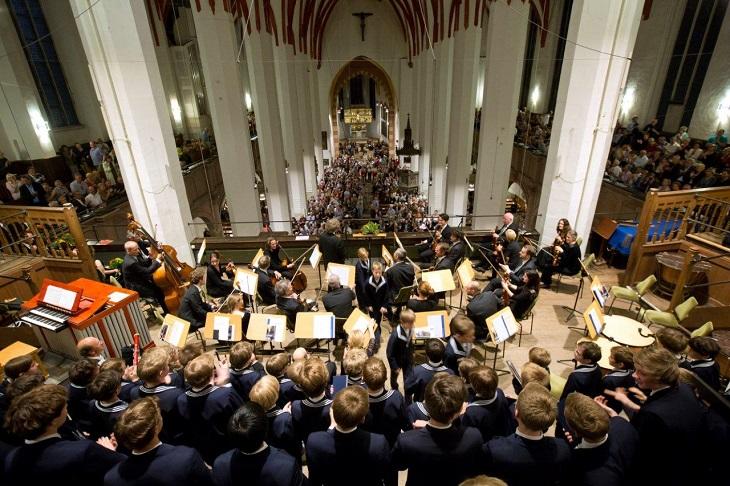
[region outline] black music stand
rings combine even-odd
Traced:
[[[560,307],[570,312],[564,321],[567,322],[571,320],[576,313],[578,313],[577,306],[578,301],[583,291],[585,283],[584,281],[586,277],[592,280],[592,277],[590,273],[583,264],[580,260],[581,270],[581,274],[578,288],[576,294],[573,307],[563,306]],[[582,329],[573,327],[569,327],[569,329],[574,329],[587,334],[587,328]]]

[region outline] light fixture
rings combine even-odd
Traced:
[[[623,115],[628,115],[633,106],[635,102],[636,94],[635,86],[631,85],[625,88],[621,104],[621,111]]]
[[[180,125],[182,121],[182,116],[181,118],[182,113],[181,108],[177,99],[173,97],[170,102],[170,106],[173,117],[176,124]]]
[[[533,89],[530,98],[533,110],[537,105],[540,99],[540,90],[539,85],[536,85]]]
[[[248,111],[252,111],[252,99],[249,93],[247,91],[245,94],[245,105]]]
[[[719,123],[726,122],[730,117],[730,89],[728,89],[725,94],[723,98],[720,102],[717,109]]]

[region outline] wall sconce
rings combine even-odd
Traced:
[[[287,160],[285,160],[285,174],[289,174],[289,165]]]
[[[245,105],[248,111],[252,111],[252,99],[249,93],[247,91],[245,94]]]
[[[172,98],[170,102],[171,113],[176,124],[180,125],[182,122],[182,113],[180,105],[176,98]]]

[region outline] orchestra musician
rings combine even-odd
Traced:
[[[286,314],[287,318],[287,326],[289,330],[293,332],[296,319],[297,312],[317,311],[316,302],[311,302],[307,303],[301,300],[294,291],[290,281],[286,279],[282,279],[277,282],[275,287],[277,308]]]
[[[258,260],[258,267],[253,267],[254,272],[258,275],[257,290],[257,294],[261,297],[262,301],[265,305],[271,305],[276,303],[276,298],[275,289],[268,272],[270,264],[270,258],[265,255]]]
[[[530,270],[523,275],[521,285],[516,285],[509,283],[505,280],[502,281],[502,289],[496,289],[495,294],[499,293],[503,300],[510,308],[514,316],[518,319],[522,318],[526,313],[535,299],[537,299],[540,288],[540,276],[536,270]]]
[[[438,301],[434,297],[434,292],[430,283],[426,281],[422,281],[418,287],[417,295],[407,301],[406,307],[416,312],[426,312],[435,310],[438,306]]]
[[[415,270],[410,262],[407,261],[407,252],[402,248],[398,248],[393,254],[394,264],[385,271],[385,276],[387,281],[390,294],[390,302],[394,303],[402,287],[413,286],[415,278]],[[397,319],[402,306],[398,305],[396,311],[395,318]]]
[[[343,328],[344,322],[350,315],[354,309],[353,302],[356,298],[355,293],[349,287],[341,285],[339,276],[335,274],[330,274],[328,278],[328,292],[321,298],[326,311],[332,312],[337,319],[336,324],[336,333],[337,337],[344,337],[344,332]]]
[[[502,218],[502,225],[495,228],[494,232],[490,235],[486,235],[482,240],[480,246],[490,255],[495,259],[498,254],[497,246],[501,244],[506,247],[506,234],[507,230],[512,229],[516,235],[519,233],[519,227],[517,223],[514,219],[514,215],[507,211]],[[477,248],[471,256],[477,259],[483,259],[483,257],[478,249]],[[482,266],[482,270],[487,267]]]
[[[500,257],[504,256],[504,260],[500,263],[508,265],[510,269],[516,268],[519,264],[521,260],[520,256],[521,246],[517,239],[517,234],[513,229],[508,229],[505,233],[505,244],[500,243],[496,249]]]
[[[554,247],[562,245],[564,242],[568,232],[571,231],[571,226],[569,222],[566,218],[560,218],[556,227],[556,235],[551,245],[542,249],[539,253],[537,260],[539,268],[544,268],[551,264],[555,257],[553,249]]]
[[[289,280],[292,278],[292,274],[291,270],[295,267],[293,263],[287,263],[285,266],[279,254],[281,250],[278,240],[273,237],[269,237],[266,242],[266,246],[264,250],[264,255],[269,257],[270,263],[268,271],[270,275],[274,275],[278,279],[284,278]]]
[[[169,311],[165,303],[165,297],[163,291],[153,282],[153,275],[160,266],[164,255],[161,252],[156,259],[152,259],[141,253],[139,245],[136,241],[126,241],[124,246],[126,253],[122,267],[122,273],[126,288],[137,292],[143,298],[154,298],[162,309],[163,314],[167,314]]]
[[[450,234],[450,239],[451,245],[448,252],[448,258],[455,263],[454,265],[462,259],[466,254],[466,245],[463,240],[464,236],[462,231],[458,229],[454,229]]]
[[[322,260],[326,269],[329,262],[343,264],[345,259],[345,251],[343,242],[337,235],[340,231],[340,220],[333,218],[325,223],[324,231],[319,237],[319,248],[322,253]]]
[[[210,256],[210,261],[207,268],[206,287],[208,293],[211,297],[220,298],[228,296],[233,290],[233,282],[236,268],[233,262],[229,261],[222,269],[221,264],[221,254],[217,251],[213,251]],[[223,280],[223,274],[227,275],[227,280]]]
[[[551,285],[552,275],[555,273],[560,273],[566,275],[574,275],[581,271],[581,252],[580,247],[576,244],[577,234],[575,231],[571,230],[566,234],[565,241],[560,245],[556,245],[553,249],[556,258],[547,266],[542,269],[542,281],[543,287],[549,289]]]
[[[191,274],[191,282],[182,300],[178,313],[178,317],[190,322],[190,330],[197,330],[205,325],[206,317],[207,313],[214,310],[211,305],[204,301],[202,290],[206,283],[206,278],[207,274],[206,269],[202,267],[197,267]]]
[[[494,314],[502,308],[502,301],[495,293],[488,290],[480,291],[478,282],[471,281],[466,284],[465,290],[468,302],[466,308],[466,315],[474,322],[476,339],[485,339],[488,335],[488,331],[486,322],[486,318]]]
[[[456,260],[454,260],[448,255],[450,247],[447,243],[441,242],[436,245],[435,250],[435,261],[433,265],[428,268],[428,271],[449,270],[453,272],[456,264]]]
[[[420,261],[425,262],[430,262],[434,257],[436,245],[440,242],[444,242],[449,243],[452,230],[452,228],[448,225],[449,215],[445,213],[438,214],[437,224],[434,230],[434,234],[433,238],[426,239],[417,245],[420,257]]]
[[[365,288],[371,273],[371,262],[368,251],[364,248],[359,248],[357,252],[358,260],[355,266],[356,267],[355,284],[355,290],[359,307],[362,311],[366,308],[365,301]]]
[[[511,284],[518,285],[522,282],[522,277],[526,272],[537,269],[537,261],[535,257],[535,249],[530,245],[524,245],[519,252],[519,260],[517,265],[514,269],[508,266],[503,264],[500,266],[504,273],[509,276],[509,281]],[[489,291],[493,291],[497,289],[501,286],[502,280],[500,277],[496,277],[490,281],[486,288]]]

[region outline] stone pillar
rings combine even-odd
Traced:
[[[315,173],[316,157],[315,159],[314,148],[313,131],[310,126],[311,122],[311,104],[309,83],[311,78],[308,71],[309,67],[304,62],[297,62],[296,65],[296,95],[300,117],[300,121],[301,125],[298,131],[301,145],[305,188],[307,197],[315,193],[317,183]]]
[[[55,151],[46,114],[23,49],[21,41],[17,34],[9,9],[4,4],[0,6],[0,140],[4,154],[10,160],[43,158],[55,156]]]
[[[501,216],[505,207],[505,197],[509,182],[515,126],[520,92],[530,4],[521,2],[513,2],[510,6],[503,2],[492,2],[490,6],[489,22],[487,32],[487,56],[486,73],[483,87],[482,110],[473,215],[489,217],[475,217],[471,226],[475,229],[493,228],[497,223],[501,223]]]
[[[434,108],[433,97],[434,75],[434,62],[431,51],[430,50],[422,52],[415,64],[419,73],[418,75],[420,88],[418,118],[416,121],[417,130],[414,130],[415,141],[421,149],[421,155],[419,158],[419,191],[422,196],[428,197],[431,189],[429,185],[431,170],[431,160],[432,146],[430,143],[430,136],[433,123],[433,112]]]
[[[193,5],[192,10],[206,90],[206,96],[211,115],[218,154],[231,222],[245,222],[232,225],[233,235],[238,236],[257,236],[262,225],[259,199],[256,191],[252,189],[254,180],[254,164],[239,65],[235,62],[238,46],[234,23],[231,15],[219,7],[214,14],[208,2],[202,2],[200,11]]]
[[[144,2],[95,2],[91,0],[72,0],[71,4],[97,94],[111,139],[118,159],[132,211],[139,222],[160,241],[175,247],[180,259],[192,264],[194,259],[189,243],[193,235],[190,224],[192,219],[175,146],[163,87],[155,55],[153,42]]]
[[[552,133],[545,171],[536,226],[542,235],[542,244],[549,244],[554,236],[554,229],[559,218],[567,218],[583,240],[584,251],[589,237],[613,131],[620,107],[619,98],[625,83],[642,12],[642,3],[629,0],[606,0],[599,2],[588,0],[576,0],[573,5]]]
[[[276,91],[277,82],[274,64],[273,39],[270,34],[252,29],[251,35],[245,34],[246,59],[249,65],[249,79],[251,88],[255,115],[263,176],[265,186],[269,220],[274,231],[288,231],[290,227],[290,216],[289,193],[285,169],[279,106]]]
[[[448,143],[448,161],[446,199],[446,212],[451,216],[467,214],[468,178],[471,172],[471,159],[474,134],[474,126],[476,99],[476,86],[478,75],[482,28],[471,26],[466,30],[457,31],[454,35],[453,66],[453,74],[451,94],[450,125]],[[454,218],[451,226],[456,226],[462,222],[462,218]]]
[[[448,153],[448,143],[450,130],[449,115],[451,106],[452,67],[453,57],[453,39],[447,38],[433,46],[437,58],[426,61],[432,63],[434,76],[432,92],[430,98],[433,104],[432,117],[432,129],[430,133],[431,141],[429,146],[430,162],[430,175],[429,206],[431,212],[435,211],[442,212],[446,209],[446,168]]]
[[[281,143],[284,153],[284,158],[289,167],[285,169],[288,181],[290,209],[291,215],[297,218],[306,214],[306,200],[305,177],[301,142],[299,132],[303,130],[300,121],[297,97],[297,78],[295,68],[297,61],[291,51],[290,45],[274,46],[276,83],[275,87],[278,94],[279,109],[282,134]]]

